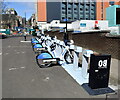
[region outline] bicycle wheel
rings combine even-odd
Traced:
[[[36,56],[36,61],[39,67],[42,68],[46,68],[51,66],[52,62],[51,61],[47,62],[44,61],[48,59],[52,57],[46,58],[41,58],[40,60],[39,55]],[[45,53],[44,52],[44,54],[45,54]],[[48,53],[48,55],[49,55],[49,54]],[[51,55],[50,54],[50,56],[51,56]]]
[[[67,64],[69,64],[73,63],[73,58],[71,54],[68,53],[70,52],[66,52],[64,58]]]
[[[41,51],[42,49],[40,48],[43,48],[41,44],[37,44],[33,46],[33,51],[36,53]]]

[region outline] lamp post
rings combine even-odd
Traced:
[[[66,15],[66,34],[67,32],[67,2],[66,0],[66,5],[65,9]]]
[[[67,2],[66,0],[65,7],[65,13],[66,11],[65,15],[66,19],[65,18],[66,26],[65,30],[66,28],[66,30],[64,34],[64,40],[65,44],[67,44],[68,38],[67,25],[67,19],[68,21],[67,16]]]
[[[24,29],[26,26],[26,11],[25,14],[25,20]]]

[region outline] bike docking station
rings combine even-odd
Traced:
[[[101,55],[97,54],[97,55],[91,50],[86,50],[82,51],[82,47],[73,46],[75,47],[74,50],[74,57],[73,64],[62,64],[62,67],[75,79],[77,83],[81,85],[89,94],[90,95],[99,95],[111,93],[115,93],[115,91],[111,88],[108,86],[109,78],[110,64],[111,56],[109,55]],[[78,66],[79,54],[80,53],[82,52],[82,68]]]
[[[94,51],[85,49],[84,51],[83,48],[79,46],[74,45],[73,43],[69,43],[69,45],[67,45],[63,42],[65,41],[58,40],[57,37],[50,37],[48,34],[47,36],[43,35],[40,38],[32,39],[31,38],[31,42],[33,46],[33,48],[40,48],[35,50],[38,51],[40,50],[36,57],[36,61],[39,67],[42,68],[46,68],[51,66],[53,62],[55,62],[62,66],[69,74],[70,75],[75,79],[77,83],[83,87],[89,94],[90,95],[99,95],[103,94],[114,93],[115,91],[108,86],[109,80],[110,67],[111,59],[111,55],[101,54],[95,53]],[[78,65],[79,61],[79,56],[80,52],[82,55],[82,66],[80,66]]]
[[[111,59],[111,55],[102,54],[94,53],[90,55],[90,60],[88,62],[90,61],[88,70],[86,70],[86,69],[85,67],[85,72],[88,71],[89,74],[88,79],[88,83],[83,83],[82,86],[90,95],[98,95],[102,94],[115,93],[115,91],[111,88],[108,86],[109,80],[110,65]],[[86,76],[85,73],[84,73],[81,74]]]

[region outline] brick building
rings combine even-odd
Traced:
[[[105,20],[106,18],[106,8],[113,5],[120,5],[120,0],[97,0],[96,5],[96,19],[99,20]]]
[[[47,2],[46,0],[42,0],[42,3],[41,0],[38,0],[36,4],[37,8],[36,6],[36,14],[37,18],[36,16],[38,22],[51,22],[53,20],[59,20],[63,23],[66,18],[66,4],[67,6],[67,16],[68,22],[71,22],[77,20],[105,20],[106,18],[106,8],[110,6],[111,5],[120,5],[120,0],[84,0],[86,1],[82,0],[67,0],[67,3],[66,1],[65,3],[66,0],[62,0],[62,2]]]

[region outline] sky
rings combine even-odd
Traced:
[[[26,14],[26,19],[28,20],[31,16],[34,12],[35,14],[35,3],[33,2],[19,2],[21,1],[17,2],[8,2],[10,1],[6,2],[8,8],[14,8],[16,11],[19,17],[20,16],[25,17],[25,12]]]

